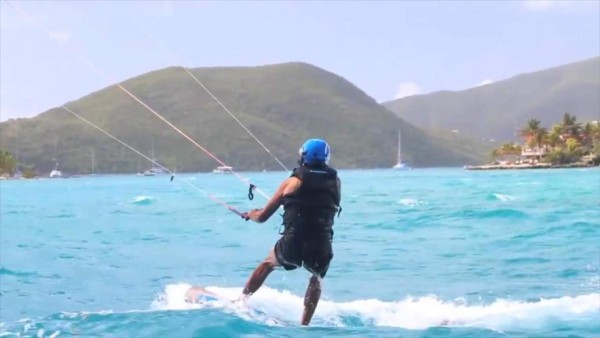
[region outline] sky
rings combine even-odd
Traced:
[[[511,77],[520,73],[530,72],[582,60],[600,55],[600,1],[379,1],[296,1],[292,2],[208,1],[1,1],[0,9],[0,121],[18,117],[30,117],[134,76],[172,65],[193,67],[230,66],[252,66],[297,61],[306,62],[340,75],[353,83],[379,102],[442,90],[461,90]]]

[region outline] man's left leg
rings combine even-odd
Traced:
[[[275,267],[279,265],[275,256],[274,250],[272,248],[264,261],[259,264],[250,277],[247,282],[243,290],[243,297],[246,298],[250,296],[256,292],[262,285],[268,276],[274,269]]]

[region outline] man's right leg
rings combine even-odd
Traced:
[[[266,279],[268,275],[272,272],[275,267],[282,266],[287,270],[291,270],[297,268],[301,263],[300,252],[301,248],[293,236],[282,236],[276,243],[265,260],[256,268],[244,287],[242,298],[246,299],[258,290]],[[298,263],[293,262],[298,261]]]
[[[257,291],[261,286],[264,282],[269,274],[273,271],[275,267],[279,265],[275,256],[274,250],[271,249],[266,259],[258,265],[248,280],[243,290],[243,297],[247,298]]]
[[[332,245],[330,236],[326,236],[322,238],[316,238],[304,245],[303,252],[303,259],[305,268],[312,273],[305,296],[304,303],[304,310],[301,321],[301,325],[308,325],[310,322],[315,311],[321,295],[322,285],[322,280],[325,276],[329,268],[330,263],[333,257]]]
[[[321,278],[317,275],[313,275],[310,279],[308,287],[305,295],[304,304],[304,309],[301,321],[301,325],[307,326],[310,322],[314,313],[320,298],[321,294]]]

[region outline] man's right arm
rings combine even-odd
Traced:
[[[336,203],[339,207],[341,203],[341,181],[339,177],[337,177],[337,199]]]

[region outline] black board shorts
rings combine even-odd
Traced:
[[[275,256],[279,264],[286,270],[293,270],[302,266],[310,272],[319,275],[322,279],[326,274],[333,256],[332,245],[332,237],[328,234],[321,234],[307,238],[303,238],[299,236],[290,234],[285,234],[277,241],[274,247]]]

